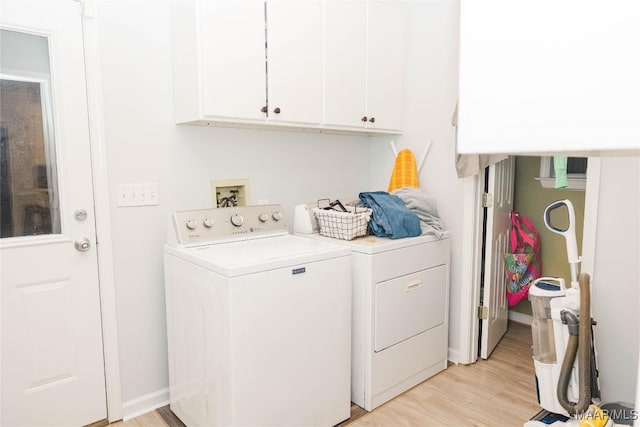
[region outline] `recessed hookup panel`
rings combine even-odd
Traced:
[[[214,180],[210,181],[212,200],[212,207],[225,207],[246,206],[250,203],[249,180],[245,178],[241,178],[239,179]]]

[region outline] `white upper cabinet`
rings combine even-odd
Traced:
[[[327,1],[325,7],[325,80],[324,121],[327,125],[364,128],[367,123],[360,120],[366,115],[366,98],[367,10],[366,1]]]
[[[400,132],[403,115],[403,74],[404,70],[403,17],[402,7],[396,2],[370,0],[372,1],[327,1],[325,17],[325,90],[324,119],[326,125],[347,128],[364,128],[370,131]]]
[[[265,51],[265,22],[263,1],[253,0],[236,1],[176,1],[172,3],[172,23],[175,114],[176,122],[183,123],[214,120],[227,121],[263,122],[267,116],[261,110],[266,104]]]
[[[460,72],[458,134],[458,151],[462,153],[518,153],[597,152],[603,150],[640,150],[640,24],[640,6],[634,1],[549,1],[524,2],[509,0],[463,0],[461,6]]]
[[[403,40],[404,20],[403,8],[396,3],[381,1],[369,1],[368,5],[367,24],[367,96],[366,115],[368,119],[368,126],[375,129],[400,130],[403,117],[403,100],[404,44]]]
[[[262,0],[249,0],[185,1],[177,0],[172,3],[172,25],[174,76],[175,114],[177,123],[259,125],[271,123],[320,125],[322,115],[322,2],[313,0],[307,1],[277,0],[266,3]]]
[[[175,116],[177,123],[247,127],[273,127],[303,129],[330,132],[385,133],[400,133],[402,114],[403,40],[403,13],[397,2],[381,1],[303,0],[173,0],[171,9]]]
[[[323,79],[322,68],[323,24],[322,1],[279,0],[267,2],[267,46],[268,118],[270,122],[320,124],[322,117]]]

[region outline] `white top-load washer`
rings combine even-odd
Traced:
[[[451,238],[448,230],[440,237],[429,235],[399,239],[364,236],[348,241],[325,237],[318,233],[318,225],[308,207],[300,205],[296,210],[295,234],[317,241],[329,242],[347,247],[352,250],[352,282],[353,287],[352,328],[352,367],[351,398],[354,403],[370,411],[446,368],[448,351],[448,322]]]
[[[350,417],[351,264],[349,248],[291,235],[281,205],[254,206],[178,212],[171,215],[164,255],[169,353],[170,409],[188,426],[262,426],[297,425],[332,426]]]

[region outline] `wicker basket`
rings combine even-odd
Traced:
[[[367,235],[368,224],[371,216],[372,210],[368,208],[359,208],[347,207],[348,212],[344,212],[314,208],[313,211],[318,221],[320,234],[324,236],[346,240],[351,240],[356,237]]]

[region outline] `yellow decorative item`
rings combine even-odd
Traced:
[[[403,149],[397,154],[388,189],[388,192],[405,187],[419,188],[418,172],[416,166],[415,158],[411,150],[407,149]]]
[[[579,423],[580,427],[605,427],[607,424],[608,418],[607,414],[604,413],[601,408],[595,405],[590,405],[580,419]]]

